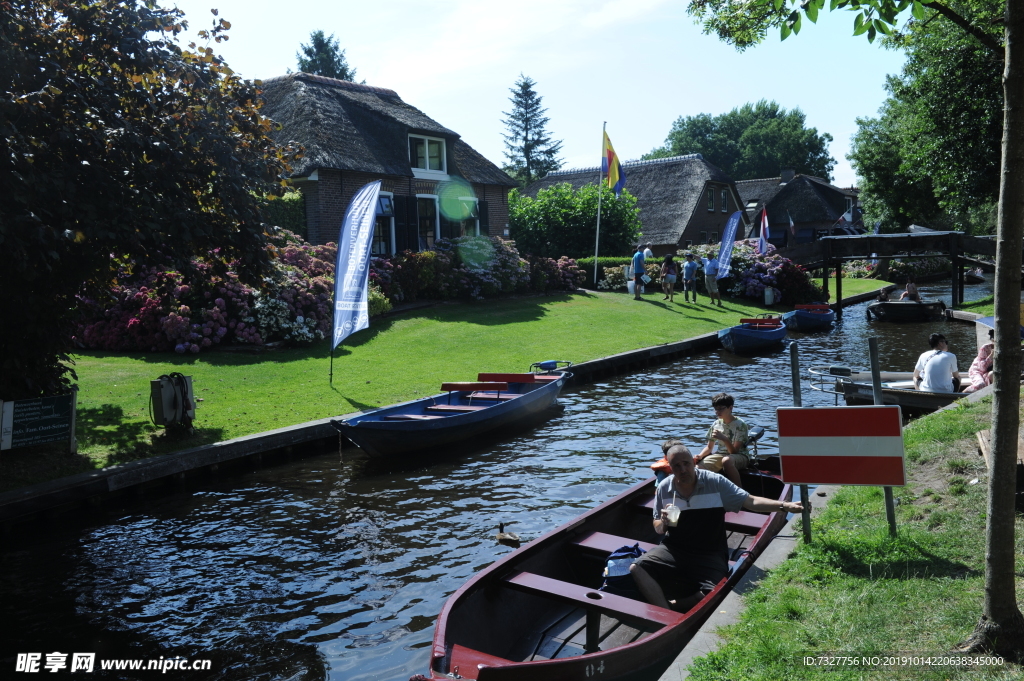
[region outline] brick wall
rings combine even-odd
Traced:
[[[743,208],[738,202],[738,196],[734,189],[729,185],[715,183],[706,183],[696,207],[678,243],[680,249],[685,248],[687,241],[692,241],[693,246],[707,242],[700,237],[702,232],[706,233],[709,240],[717,232],[716,244],[720,240],[730,217],[734,212]],[[746,238],[746,231],[749,227],[742,220],[737,230],[736,240]],[[715,200],[714,211],[708,211],[708,188],[713,188],[715,193]],[[721,193],[723,189],[727,189],[729,194],[726,212],[722,212],[721,199]]]

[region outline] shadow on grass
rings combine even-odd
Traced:
[[[105,404],[95,408],[79,408],[77,415],[76,431],[78,435],[80,447],[97,447],[110,452],[105,455],[94,455],[91,459],[103,465],[118,464],[220,441],[224,435],[224,430],[219,428],[196,428],[192,434],[179,427],[158,428],[150,422],[126,419],[121,405]]]
[[[915,541],[901,537],[895,540],[879,538],[822,537],[819,548],[836,568],[852,576],[873,579],[908,579],[942,577],[957,579],[982,576],[982,572],[963,563],[946,559],[928,550]]]

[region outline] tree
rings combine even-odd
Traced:
[[[556,259],[564,255],[573,258],[585,257],[593,254],[599,191],[601,192],[601,225],[599,251],[602,255],[630,254],[639,239],[641,224],[635,198],[625,189],[619,198],[604,184],[599,187],[589,184],[575,190],[569,183],[561,183],[538,191],[535,199],[514,190],[509,194],[510,235],[520,252]]]
[[[505,169],[508,174],[525,186],[560,168],[563,162],[557,157],[562,146],[562,141],[553,141],[546,128],[549,118],[544,115],[548,109],[542,108],[542,98],[534,89],[536,82],[522,74],[511,89],[512,95],[509,99],[513,106],[511,112],[502,112],[507,118],[503,121],[510,133],[504,135],[506,150],[505,155],[509,162]]]
[[[356,75],[356,70],[348,65],[345,55],[345,50],[341,50],[339,41],[331,34],[328,38],[321,29],[310,33],[310,44],[300,44],[301,55],[297,51],[296,55],[299,71],[347,81],[355,81]]]
[[[7,0],[0,15],[0,134],[0,291],[0,399],[26,398],[67,389],[74,374],[68,365],[77,294],[98,295],[116,278],[118,270],[155,262],[185,268],[194,253],[205,253],[216,267],[226,270],[229,264],[247,281],[258,283],[269,265],[265,229],[259,209],[259,197],[280,193],[289,153],[277,147],[269,136],[273,123],[259,114],[258,86],[235,75],[207,46],[179,47],[174,37],[183,29],[181,12],[134,0]],[[230,24],[215,18],[213,29],[200,34],[219,43]]]
[[[664,145],[642,157],[648,159],[698,153],[737,180],[778,176],[781,168],[794,168],[797,172],[830,179],[836,160],[828,155],[828,144],[834,139],[827,133],[818,134],[816,128],[805,128],[805,116],[799,108],[788,111],[773,101],[762,100],[754,104],[748,104],[716,117],[704,113],[675,120]]]
[[[861,178],[862,197],[868,215],[903,228],[914,222],[944,229],[959,228],[972,232],[985,230],[974,215],[979,206],[993,205],[998,197],[1002,96],[1001,75],[1002,59],[946,18],[941,16],[925,22],[915,22],[885,41],[889,47],[905,49],[908,57],[900,75],[888,77],[886,87],[890,94],[877,119],[862,119],[849,157]],[[977,0],[977,20],[986,26],[997,26],[1002,0]]]
[[[1024,619],[1018,607],[1015,589],[1014,515],[1015,469],[1019,423],[1021,350],[1019,333],[1022,250],[1024,241],[1024,139],[1024,2],[1006,0],[1002,18],[1002,41],[985,25],[982,0],[832,0],[830,9],[841,8],[855,12],[854,33],[872,40],[879,34],[891,35],[901,12],[910,8],[913,22],[927,22],[938,16],[944,17],[991,52],[995,58],[1002,57],[1003,112],[997,230],[995,313],[996,319],[996,360],[992,414],[992,462],[989,470],[984,609],[972,635],[959,647],[961,652],[994,652],[1014,661],[1024,662]],[[724,0],[690,0],[689,12],[702,21],[706,32],[714,32],[741,50],[764,39],[769,28],[779,28],[782,39],[800,31],[804,15],[814,23],[826,0],[753,0],[740,4]]]

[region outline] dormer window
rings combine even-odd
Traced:
[[[416,169],[446,173],[445,152],[445,141],[441,139],[409,135],[409,156],[411,166]]]

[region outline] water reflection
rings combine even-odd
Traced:
[[[380,469],[352,456],[323,455],[207,485],[201,489],[160,497],[147,507],[93,527],[50,533],[7,551],[0,560],[6,579],[0,590],[0,617],[19,626],[3,643],[5,664],[19,651],[98,652],[101,657],[211,657],[214,671],[175,678],[259,679],[402,679],[426,669],[434,621],[446,597],[478,570],[511,550],[493,542],[499,520],[528,540],[602,502],[647,474],[659,441],[673,435],[698,447],[713,417],[708,395],[724,389],[736,396],[738,416],[770,428],[761,445],[763,452],[778,449],[773,426],[775,408],[792,404],[787,351],[739,359],[722,350],[576,389],[564,395],[565,414],[524,435],[467,455],[433,463]],[[883,369],[908,370],[927,345],[927,333],[942,329],[965,370],[975,352],[973,327],[945,322],[899,326],[866,322],[863,305],[847,309],[842,323],[829,334],[795,335],[804,364],[838,364],[867,368],[867,335],[879,335]],[[831,404],[833,397],[804,391],[804,404]],[[920,287],[928,297],[942,296],[949,286]],[[968,288],[975,297],[992,291],[990,286]],[[121,678],[117,674],[98,672],[94,678]]]

